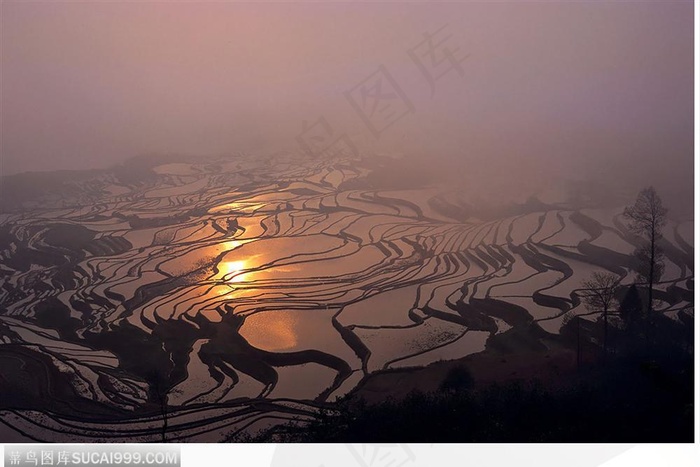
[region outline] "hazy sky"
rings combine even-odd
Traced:
[[[347,134],[362,151],[399,152],[462,163],[472,174],[507,178],[514,174],[532,181],[540,177],[607,174],[633,166],[641,185],[651,176],[692,188],[693,144],[693,2],[481,2],[457,4],[342,4],[120,3],[2,3],[2,139],[0,173],[10,174],[24,171],[105,167],[126,158],[145,153],[213,154],[284,149],[299,151],[296,139],[306,119],[310,125],[323,116],[337,135]],[[414,109],[376,136],[369,130],[343,93],[355,89],[382,64]],[[461,73],[451,68],[432,86],[407,52],[446,25],[433,39],[462,57]]]

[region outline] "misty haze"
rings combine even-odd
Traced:
[[[436,4],[60,3],[2,3],[0,194],[0,442],[239,442],[243,441],[428,442],[692,442],[694,315],[693,2],[491,2]]]

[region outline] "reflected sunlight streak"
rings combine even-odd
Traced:
[[[247,277],[250,273],[250,271],[246,271],[247,265],[247,261],[243,260],[236,261],[227,261],[219,263],[219,270],[223,276],[223,280],[228,283],[236,283],[245,282]]]

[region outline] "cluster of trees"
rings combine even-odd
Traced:
[[[648,340],[650,331],[656,318],[654,285],[659,282],[664,271],[664,253],[660,245],[662,230],[667,221],[667,209],[663,207],[660,197],[653,187],[647,187],[640,192],[634,204],[625,208],[623,215],[628,220],[627,229],[638,237],[638,245],[634,252],[634,266],[637,274],[635,283],[625,286],[621,284],[621,277],[616,274],[605,272],[596,272],[583,282],[579,294],[590,313],[600,313],[603,323],[603,354],[607,356],[609,347],[609,323],[611,315],[619,317],[624,329],[632,336],[641,336]]]

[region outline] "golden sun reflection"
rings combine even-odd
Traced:
[[[248,201],[249,202],[241,201],[239,202],[235,202],[229,203],[214,207],[209,210],[210,213],[232,212],[236,212],[247,213],[252,212],[265,206],[265,204],[263,203]]]
[[[223,280],[229,283],[236,283],[245,282],[251,273],[250,271],[245,272],[248,266],[246,260],[239,260],[235,261],[224,261],[218,264],[218,268],[223,278]]]

